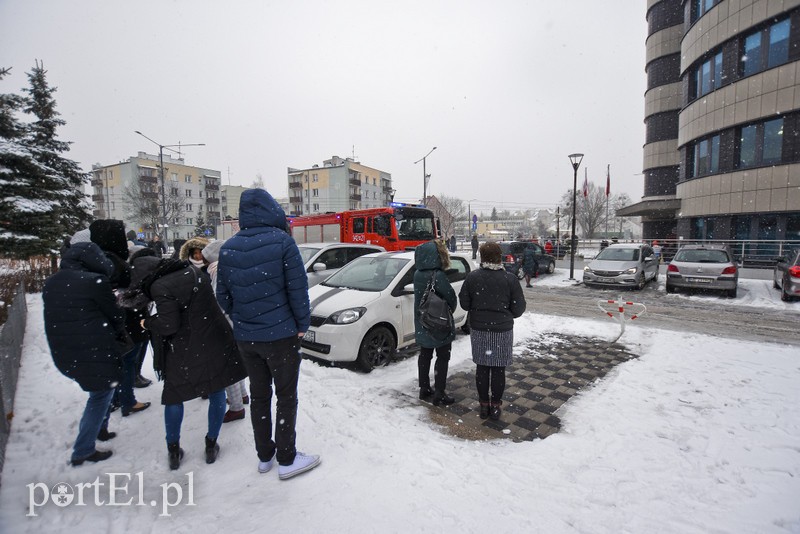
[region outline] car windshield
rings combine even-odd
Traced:
[[[398,215],[395,220],[396,224],[398,237],[401,239],[412,240],[430,240],[435,238],[434,221],[430,214],[423,211],[417,212],[410,210],[398,210]]]
[[[321,250],[321,248],[304,246],[299,246],[298,248],[300,252],[303,263],[305,264],[317,253]]]
[[[322,285],[332,287],[338,287],[377,292],[386,289],[399,272],[412,260],[382,256],[378,257],[369,257],[365,256],[352,261],[336,273],[324,281]]]
[[[679,262],[702,263],[731,263],[727,252],[723,250],[695,249],[684,249],[675,254],[673,261]]]
[[[639,257],[639,248],[613,248],[609,247],[604,249],[597,255],[595,259],[609,261],[638,261]]]

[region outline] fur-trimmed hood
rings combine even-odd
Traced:
[[[190,252],[194,249],[198,249],[202,251],[209,243],[207,239],[200,237],[196,237],[190,239],[183,244],[180,249],[179,255],[179,259],[184,260],[189,260]]]

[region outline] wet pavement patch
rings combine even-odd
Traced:
[[[527,341],[521,346],[516,346],[512,365],[506,368],[506,387],[500,420],[480,420],[474,371],[451,374],[448,378],[447,392],[457,400],[448,407],[437,407],[422,401],[418,402],[430,407],[429,413],[432,421],[444,427],[448,433],[467,439],[479,440],[490,439],[511,439],[515,441],[529,441],[545,438],[559,431],[562,422],[555,412],[582,389],[602,378],[617,365],[636,357],[624,345],[588,338],[550,333],[545,333],[539,337]]]

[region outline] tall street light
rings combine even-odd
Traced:
[[[575,237],[576,227],[576,198],[577,176],[578,169],[584,155],[579,153],[575,153],[568,156],[574,171],[574,176],[572,202],[572,228],[571,232],[570,263],[570,280],[574,280],[574,268],[575,250],[577,245],[577,241]]]
[[[161,191],[162,219],[162,226],[164,230],[164,236],[165,246],[169,246],[167,230],[168,226],[167,221],[166,200],[165,179],[164,175],[163,152],[165,148],[169,150],[175,147],[198,146],[205,146],[205,143],[195,143],[185,144],[181,143],[177,144],[163,145],[155,141],[137,130],[136,133],[153,143],[159,147],[159,159]]]
[[[418,161],[423,161],[423,194],[422,201],[425,205],[427,201],[427,186],[428,180],[430,176],[426,172],[426,159],[433,151],[437,149],[435,145],[424,157],[419,160],[415,161],[414,164],[420,163]]]

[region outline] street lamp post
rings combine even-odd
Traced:
[[[419,160],[415,161],[414,164],[420,163],[418,161],[423,161],[423,195],[422,200],[423,204],[426,204],[427,198],[427,188],[428,178],[431,176],[426,173],[426,159],[433,151],[437,149],[435,145],[424,157]]]
[[[571,232],[570,263],[570,280],[574,280],[574,268],[575,250],[577,245],[577,241],[575,237],[576,227],[576,198],[577,176],[578,169],[584,155],[579,153],[575,153],[568,156],[574,171],[574,176],[572,202],[572,227]]]
[[[165,246],[169,246],[169,242],[167,232],[168,225],[167,222],[166,199],[165,180],[164,174],[163,151],[165,148],[169,150],[175,147],[198,146],[205,146],[205,143],[176,144],[164,145],[161,144],[148,137],[138,130],[134,132],[150,141],[159,147],[159,170],[161,190],[162,224],[164,231],[164,236]]]

